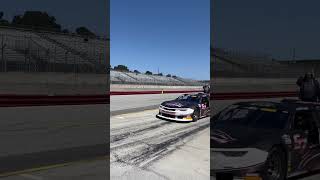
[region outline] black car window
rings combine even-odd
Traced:
[[[316,123],[317,119],[316,113],[320,113],[318,111],[304,110],[302,111],[298,111],[296,112],[293,124],[293,129],[302,131],[307,132],[308,142],[311,144],[319,144],[319,132],[317,122]]]
[[[208,108],[209,106],[209,101],[207,97],[203,97],[202,100],[202,104],[205,104]]]
[[[183,95],[181,96],[180,96],[176,99],[182,101],[199,102],[200,101],[200,97],[199,96],[191,95]]]
[[[217,121],[216,121],[217,123],[222,122],[231,123],[235,124],[246,125],[251,121],[252,117],[254,117],[254,114],[256,110],[245,108],[233,108],[235,109],[231,109],[224,113],[220,115]]]
[[[217,120],[218,120],[223,117],[227,115],[230,111],[231,114],[233,110],[239,106],[236,105],[232,105],[228,106],[219,112],[216,116],[217,116]]]
[[[268,111],[259,110],[259,113],[256,114],[256,116],[250,124],[249,126],[256,128],[260,128],[275,129],[283,129],[285,126],[288,120],[289,115],[286,113],[279,111],[272,112]]]

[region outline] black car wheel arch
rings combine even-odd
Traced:
[[[280,146],[274,146],[269,153],[269,154],[266,161],[265,166],[262,173],[262,176],[264,180],[285,180],[287,176],[287,159],[285,150]]]

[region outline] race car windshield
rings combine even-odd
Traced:
[[[234,108],[230,107],[232,108],[228,108],[221,112],[221,113],[216,121],[217,124],[222,123],[229,123],[243,125],[247,125],[249,121],[250,122],[256,111],[252,109],[244,108]]]
[[[254,128],[263,128],[280,129],[284,128],[288,118],[288,114],[278,111],[268,111],[253,107],[230,107],[222,111],[216,121],[216,124],[227,123],[228,123],[246,126]]]
[[[199,97],[197,96],[188,95],[185,95],[178,97],[177,100],[189,101],[194,102],[198,102],[199,101]]]

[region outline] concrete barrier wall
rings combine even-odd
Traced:
[[[108,79],[106,74],[83,74],[61,73],[34,73],[12,72],[7,73],[0,73],[0,94],[41,94],[45,95],[66,94],[103,94],[108,91],[109,87]]]

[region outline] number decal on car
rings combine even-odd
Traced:
[[[294,146],[294,150],[303,149],[305,149],[307,144],[307,138],[301,137],[301,135],[299,134],[295,134],[294,136],[293,134]]]

